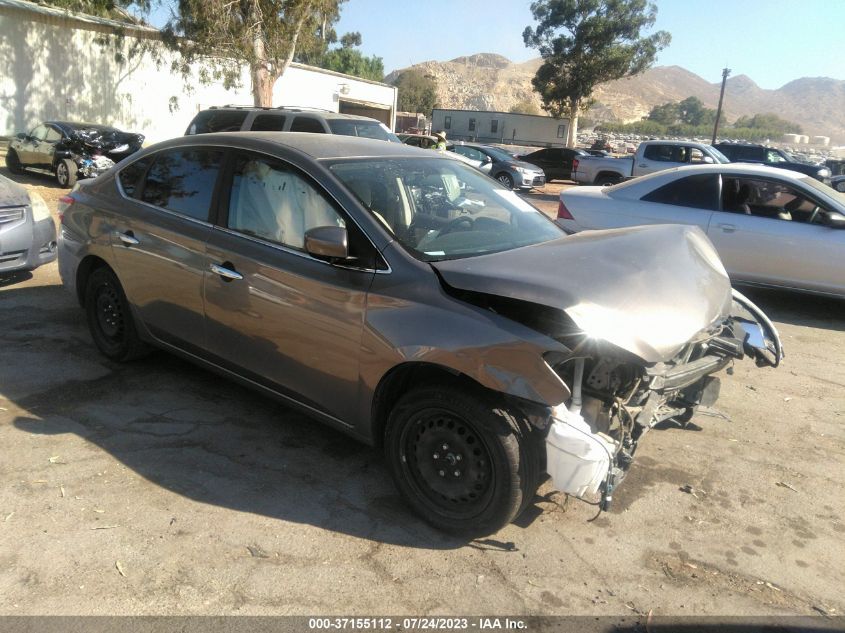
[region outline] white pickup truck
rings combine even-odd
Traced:
[[[581,184],[606,186],[616,184],[625,180],[670,168],[693,164],[714,163],[730,163],[729,159],[712,146],[695,142],[677,141],[658,141],[644,141],[639,145],[633,157],[612,158],[608,157],[582,156],[573,162],[572,179]]]

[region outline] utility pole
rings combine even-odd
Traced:
[[[722,81],[719,101],[718,103],[711,144],[715,144],[722,110],[726,81],[732,69],[724,68],[722,75]]]

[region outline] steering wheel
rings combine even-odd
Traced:
[[[468,225],[468,229],[472,229],[475,221],[474,218],[468,215],[462,215],[450,221],[441,228],[438,233],[438,237],[448,234],[464,223]]]
[[[813,224],[815,221],[819,213],[820,209],[820,208],[817,204],[812,210],[811,214],[808,219],[807,222],[809,224]]]

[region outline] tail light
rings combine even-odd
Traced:
[[[574,220],[574,218],[570,212],[565,205],[562,199],[559,202],[557,217],[559,219]]]
[[[573,159],[572,166],[572,172],[577,172],[578,166],[579,166],[579,162],[577,159]]]
[[[58,215],[60,223],[63,223],[64,213],[75,203],[75,199],[72,195],[68,194],[63,196],[59,198],[57,206]]]

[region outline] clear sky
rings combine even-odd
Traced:
[[[775,89],[796,78],[824,76],[845,80],[845,0],[657,0],[658,14],[655,28],[670,31],[673,43],[659,55],[657,65],[679,65],[714,83],[721,81],[721,68],[730,67],[733,75],[746,74],[762,88]],[[359,31],[363,38],[362,52],[383,57],[386,72],[427,60],[445,61],[463,55],[484,52],[498,53],[514,61],[524,61],[538,56],[536,51],[523,47],[522,32],[526,26],[533,23],[528,0],[349,0],[343,6],[337,32]]]
[[[657,0],[658,15],[655,27],[672,33],[672,44],[659,55],[656,65],[679,65],[713,83],[720,81],[722,67],[730,67],[733,75],[746,74],[762,88],[775,89],[799,77],[828,77],[845,80],[845,0]],[[428,60],[446,61],[459,56],[483,52],[497,53],[517,62],[537,57],[537,52],[524,46],[521,32],[533,21],[528,0],[348,0],[342,6],[338,34],[356,30],[362,34],[364,54],[382,56],[386,72]],[[163,5],[151,17],[151,22],[159,27],[165,21],[171,0],[163,0]]]

